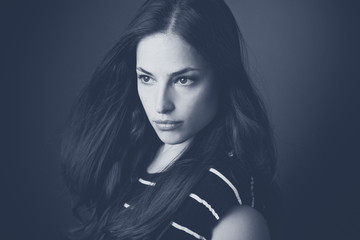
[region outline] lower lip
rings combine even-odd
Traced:
[[[170,131],[175,129],[182,125],[182,122],[177,122],[179,123],[163,124],[159,123],[155,123],[158,129],[162,131]]]

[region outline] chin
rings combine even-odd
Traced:
[[[162,133],[157,133],[157,134],[161,141],[165,144],[174,145],[179,144],[184,142],[189,138],[187,138],[184,136],[179,136],[179,135],[172,132],[160,132]]]
[[[186,140],[181,140],[174,138],[160,138],[160,139],[164,144],[173,145],[179,144],[185,141]]]

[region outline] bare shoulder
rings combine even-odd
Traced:
[[[213,231],[213,235],[212,240],[270,240],[270,236],[267,224],[263,216],[255,209],[246,205],[242,205],[235,208],[230,211],[216,226]]]

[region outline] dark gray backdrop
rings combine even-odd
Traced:
[[[358,95],[359,67],[358,43],[359,39],[359,5],[356,1],[314,0],[309,1],[279,0],[226,0],[236,17],[248,45],[251,74],[266,102],[275,131],[279,150],[279,174],[285,197],[284,219],[280,228],[281,239],[355,239],[360,236],[359,203],[359,154],[356,150],[359,146],[359,99]],[[93,71],[104,55],[114,44],[142,1],[138,0],[76,1],[1,1],[2,49],[2,111],[1,124],[3,148],[1,174],[4,185],[2,189],[1,239],[65,239],[62,232],[75,221],[71,218],[70,201],[62,182],[59,155],[59,137],[71,104],[81,88],[89,79]]]

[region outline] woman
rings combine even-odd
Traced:
[[[110,52],[82,93],[70,119],[69,130],[64,140],[64,171],[70,191],[77,197],[76,211],[83,224],[71,235],[76,239],[266,239],[270,239],[266,220],[270,218],[268,202],[274,177],[275,157],[271,129],[262,103],[251,84],[242,60],[243,42],[233,15],[223,0],[147,0],[140,9],[117,44]]]

